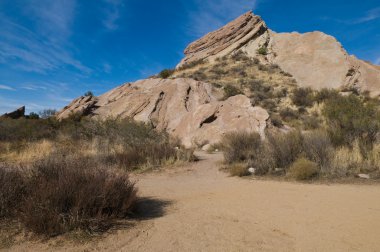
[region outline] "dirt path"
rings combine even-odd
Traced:
[[[125,251],[380,251],[380,185],[315,185],[284,182],[248,180],[228,177],[225,173],[219,171],[216,163],[222,159],[220,154],[209,155],[204,153],[200,155],[203,160],[185,168],[136,176],[141,196],[149,197],[145,204],[153,210],[146,216],[146,220],[141,221],[134,227],[116,232],[99,241],[89,243],[82,245],[65,245],[61,247],[49,247],[45,244],[24,244],[13,247],[14,250],[27,251],[31,249],[44,250],[86,251],[90,250]]]

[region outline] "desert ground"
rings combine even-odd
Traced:
[[[139,221],[133,222],[130,227],[114,230],[100,238],[91,239],[84,242],[62,240],[57,238],[45,242],[32,240],[11,246],[11,251],[178,251],[380,251],[380,185],[357,184],[306,184],[293,182],[253,179],[244,179],[232,177],[220,170],[222,154],[197,153],[201,160],[195,163],[162,171],[133,175],[139,189],[139,196],[144,198],[141,206],[147,209],[146,216]]]

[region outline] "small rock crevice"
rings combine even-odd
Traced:
[[[165,96],[165,93],[162,91],[159,95],[158,99],[157,99],[154,107],[149,117],[153,127],[156,128],[157,128],[158,123],[159,119],[159,116],[160,110],[162,106],[162,102]]]
[[[189,111],[189,106],[190,94],[192,90],[190,85],[186,92],[185,101],[185,108],[188,113]]]
[[[205,124],[210,124],[216,120],[218,119],[216,118],[218,118],[216,114],[217,114],[217,112],[213,114],[205,119],[200,123],[200,127],[198,128],[202,128],[204,125]]]

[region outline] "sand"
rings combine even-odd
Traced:
[[[134,176],[139,189],[139,195],[146,198],[143,205],[151,209],[144,220],[138,221],[132,227],[111,232],[103,238],[94,239],[83,244],[61,241],[37,242],[27,241],[10,248],[15,251],[41,251],[45,250],[64,251],[236,251],[380,251],[380,185],[307,184],[261,180],[234,178],[219,170],[222,154],[201,154],[202,161],[187,166]]]

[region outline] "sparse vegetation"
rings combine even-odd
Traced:
[[[257,51],[258,54],[263,55],[267,55],[268,54],[268,50],[266,46],[264,45],[260,47]]]
[[[312,105],[314,100],[313,99],[313,92],[311,88],[297,88],[293,90],[293,93],[291,97],[293,103],[297,106],[301,106],[308,107]]]
[[[94,96],[93,92],[92,91],[88,91],[84,93],[84,96],[92,96],[90,97]]]
[[[136,198],[136,187],[129,181],[127,172],[139,169],[142,170],[156,168],[178,162],[194,160],[193,151],[184,149],[178,140],[170,138],[166,133],[156,131],[150,126],[129,120],[116,119],[96,120],[74,116],[69,119],[57,121],[53,118],[34,120],[22,119],[18,120],[4,119],[0,120],[0,218],[8,221],[17,220],[25,229],[34,233],[50,237],[74,230],[80,229],[92,232],[98,232],[106,230],[117,220],[123,219],[129,216]]]
[[[166,79],[170,77],[174,74],[175,70],[173,69],[165,69],[161,71],[158,75],[159,78]]]
[[[224,100],[228,99],[230,97],[235,96],[243,93],[242,92],[242,91],[237,88],[236,87],[231,85],[228,85],[224,87]]]

